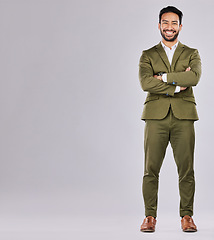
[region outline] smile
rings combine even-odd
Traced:
[[[172,36],[175,31],[164,31],[168,36]]]

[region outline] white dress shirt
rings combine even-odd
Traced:
[[[178,42],[170,48],[168,47],[161,41],[161,43],[165,51],[169,61],[170,65],[171,65],[174,53],[178,45]],[[162,78],[164,82],[167,82],[167,73],[166,73],[162,75]],[[178,86],[176,86],[175,93],[181,92],[180,91],[180,87]]]

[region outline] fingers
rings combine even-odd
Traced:
[[[191,67],[189,67],[184,71],[190,71],[191,69]]]
[[[155,76],[152,77],[156,77],[155,78],[162,81],[162,76],[153,75]]]

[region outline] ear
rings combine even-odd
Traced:
[[[158,28],[160,31],[160,23],[158,23]]]
[[[182,26],[184,25],[180,24],[179,29],[180,32],[182,30]]]

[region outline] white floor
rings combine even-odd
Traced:
[[[0,239],[7,240],[60,240],[84,240],[82,239],[105,240],[115,239],[132,240],[144,239],[159,240],[161,239],[166,240],[168,239],[173,240],[189,239],[200,240],[214,240],[214,222],[212,216],[208,217],[202,216],[194,219],[198,227],[199,231],[195,233],[183,233],[180,228],[180,220],[178,217],[166,216],[158,218],[156,232],[154,233],[143,233],[139,231],[139,229],[142,219],[138,217],[128,216],[110,216],[106,217],[102,216],[84,216],[80,217],[62,216],[38,216],[1,216],[0,221]]]

